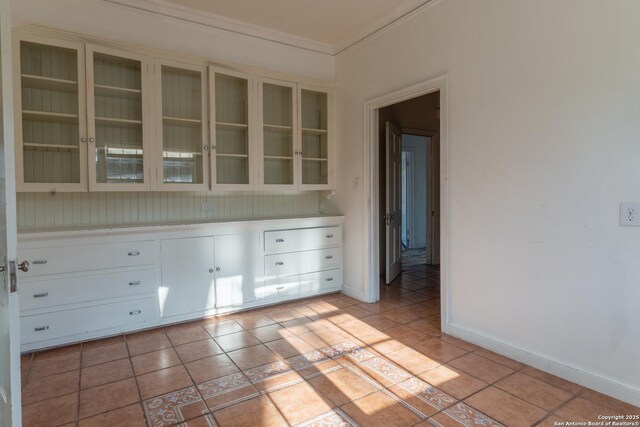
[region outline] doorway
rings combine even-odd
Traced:
[[[380,178],[385,171],[386,155],[382,129],[386,126],[385,108],[431,94],[437,93],[433,109],[439,122],[436,132],[431,128],[426,130],[438,133],[432,144],[434,151],[434,157],[440,160],[439,169],[431,171],[436,177],[439,189],[431,192],[431,197],[437,199],[439,207],[433,217],[438,220],[434,240],[437,240],[436,263],[442,291],[440,302],[441,306],[443,331],[448,319],[447,301],[448,297],[448,237],[447,232],[448,216],[446,170],[446,139],[447,135],[446,118],[446,102],[447,80],[446,75],[390,93],[365,103],[365,172],[364,176],[365,190],[365,200],[370,200],[365,217],[365,232],[364,247],[366,263],[365,274],[365,298],[369,303],[380,300],[380,274],[386,261],[381,255],[382,243],[385,239],[385,201]],[[411,130],[410,134],[417,129],[423,131],[426,127],[402,123],[397,123],[406,130]],[[415,117],[423,118],[417,109],[413,112]]]
[[[386,285],[392,285],[398,275],[415,270],[437,272],[439,262],[438,258],[440,241],[438,222],[439,214],[439,162],[438,147],[440,91],[436,91],[431,93],[390,105],[379,110],[380,139],[379,143],[381,159],[378,174],[380,198],[380,211],[384,220],[380,230],[379,248],[380,252],[380,273]],[[399,205],[401,212],[396,216],[395,204]],[[390,257],[401,251],[401,257]],[[397,151],[399,155],[397,161],[393,156]]]

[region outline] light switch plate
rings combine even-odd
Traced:
[[[620,226],[633,226],[640,227],[640,203],[620,203]]]
[[[204,202],[201,205],[201,210],[204,211],[213,211],[214,209],[214,203]]]

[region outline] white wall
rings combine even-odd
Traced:
[[[410,248],[425,248],[427,243],[427,165],[428,145],[430,142],[430,138],[421,136],[407,135],[402,135],[402,146],[403,150],[410,149],[414,157],[413,166],[413,184],[412,193],[410,196],[412,201],[413,229],[410,233],[413,239],[410,243]]]
[[[243,65],[296,74],[320,79],[334,80],[334,60],[333,56],[309,50],[222,30],[192,22],[172,18],[110,3],[100,0],[12,0],[13,20],[37,24],[96,37],[203,57],[214,61],[231,62]]]
[[[640,405],[640,228],[625,228],[618,226],[618,202],[640,200],[640,2],[633,0],[542,0],[530,2],[499,0],[444,0],[436,3],[400,24],[337,58],[339,151],[337,205],[345,214],[345,282],[353,295],[364,293],[365,250],[363,240],[366,206],[362,184],[364,165],[364,101],[443,74],[448,74],[448,153],[450,228],[450,323],[457,328],[500,343],[566,367],[564,374],[577,368],[576,378]]]

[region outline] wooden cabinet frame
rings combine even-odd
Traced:
[[[208,122],[210,118],[207,99],[208,88],[207,67],[162,59],[155,59],[154,64],[154,92],[155,98],[153,103],[155,107],[154,115],[155,135],[154,141],[155,155],[156,180],[154,189],[161,191],[207,191],[210,187],[210,152]],[[201,114],[201,121],[200,126],[201,132],[200,151],[203,183],[190,184],[164,183],[164,166],[163,155],[164,147],[162,83],[162,66],[175,69],[191,71],[200,74],[201,92],[200,102]]]

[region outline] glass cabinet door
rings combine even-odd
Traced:
[[[328,93],[301,88],[300,95],[301,145],[300,153],[301,163],[301,186],[308,187],[328,186],[329,182],[329,168],[328,113]]]
[[[203,67],[188,67],[183,64],[159,63],[156,67],[156,75],[160,77],[158,92],[161,98],[162,116],[158,121],[162,143],[161,158],[162,166],[160,170],[161,180],[159,187],[163,189],[186,190],[206,190],[208,186],[208,148],[206,140],[206,127],[203,119],[206,109],[203,82],[205,71]]]
[[[246,75],[225,70],[219,70],[212,68],[210,75],[213,94],[211,97],[213,117],[212,135],[213,139],[212,149],[212,167],[214,171],[213,181],[215,188],[248,188],[252,182],[252,153],[250,141],[251,117],[250,101],[252,86],[252,79]]]
[[[86,191],[86,144],[82,143],[86,137],[86,123],[83,116],[85,105],[84,64],[83,45],[70,43],[46,44],[34,38],[18,40],[20,63],[16,65],[19,74],[16,83],[20,82],[20,93],[15,97],[22,114],[16,114],[17,146],[17,177],[18,191]]]
[[[285,187],[295,185],[295,165],[294,156],[299,153],[295,150],[296,120],[296,84],[264,80],[261,85],[262,105],[261,115],[263,127],[262,142],[263,164],[263,185],[272,188],[279,186]]]
[[[147,91],[146,86],[146,61],[140,56],[99,48],[88,47],[88,98],[87,113],[89,125],[89,147],[91,154],[89,161],[90,189],[101,190],[143,190],[149,188],[146,141],[148,124],[146,106]]]

